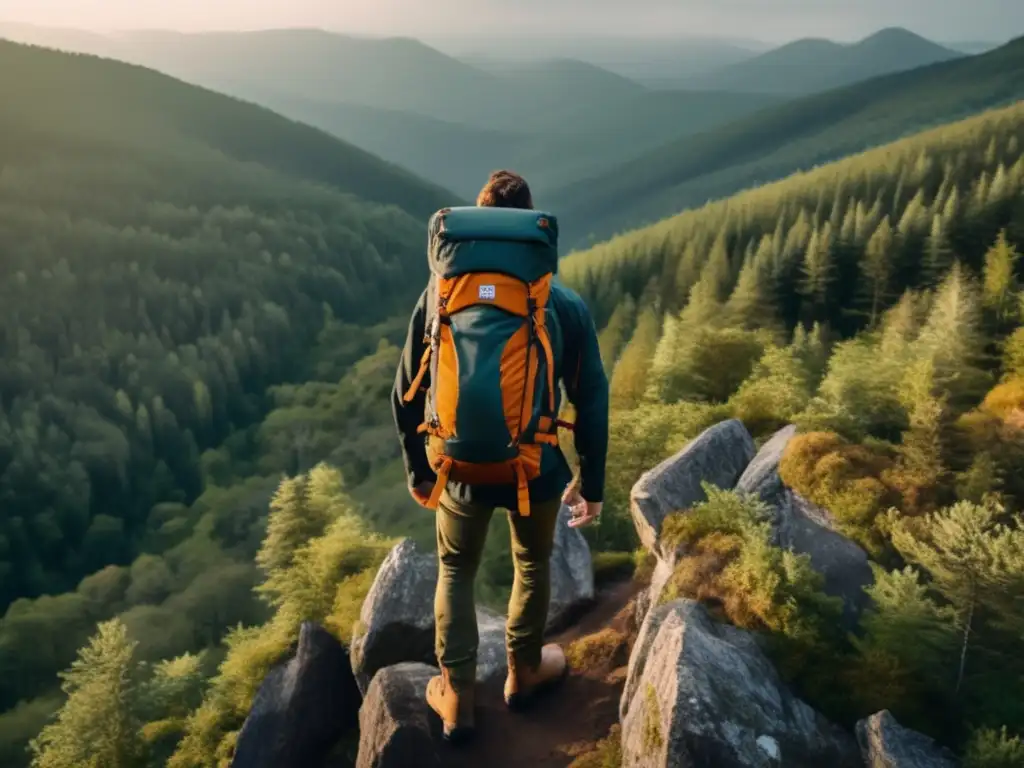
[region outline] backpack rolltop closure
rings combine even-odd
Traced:
[[[571,426],[557,420],[555,359],[546,316],[552,278],[557,271],[558,221],[548,213],[529,210],[468,207],[439,210],[429,221],[428,254],[432,275],[429,293],[426,347],[418,372],[404,398],[413,401],[430,373],[422,433],[427,434],[427,455],[438,478],[431,498],[417,498],[424,507],[435,508],[449,480],[475,485],[514,484],[517,488],[518,513],[530,515],[529,481],[539,476],[543,445],[558,446],[557,428]]]

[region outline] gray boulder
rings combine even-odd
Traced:
[[[762,447],[743,473],[736,485],[736,491],[759,496],[768,506],[774,506],[785,491],[785,487],[779,474],[779,468],[784,452],[792,438],[797,435],[797,426],[791,425],[776,432]]]
[[[737,491],[758,496],[773,512],[773,544],[810,557],[812,567],[823,576],[825,593],[842,599],[844,604],[844,622],[851,628],[869,599],[863,589],[874,581],[866,552],[857,544],[839,532],[831,514],[785,486],[779,474],[779,467],[784,451],[796,433],[796,426],[788,426],[775,434],[762,448],[737,483]]]
[[[929,737],[901,726],[888,710],[884,710],[857,723],[856,729],[858,742],[867,768],[956,768],[960,763],[950,751],[938,745]]]
[[[844,622],[849,628],[855,625],[859,616],[869,601],[865,588],[873,583],[873,575],[866,552],[861,547],[838,531],[830,513],[808,501],[794,491],[787,490],[776,508],[778,515],[775,528],[775,538],[778,546],[809,556],[812,567],[824,577],[823,591],[830,596],[842,598],[844,607]]]
[[[651,608],[658,604],[674,570],[672,564],[659,558],[656,563],[651,576],[650,584],[636,596],[634,603],[634,619],[636,626],[641,627]]]
[[[551,593],[548,617],[548,630],[552,632],[558,631],[577,618],[579,611],[591,604],[595,596],[594,576],[590,548],[581,530],[568,527],[571,514],[569,508],[563,505],[560,510],[555,530],[554,546],[550,562],[551,570]]]
[[[347,652],[339,642],[323,628],[309,622],[302,624],[295,655],[291,660],[271,670],[263,681],[239,734],[232,763],[232,768],[304,768],[322,763],[345,732],[355,727],[361,699],[352,671]]]
[[[404,662],[435,663],[433,606],[437,572],[437,557],[431,553],[421,553],[413,541],[406,539],[395,546],[382,563],[362,607],[359,621],[353,634],[351,649],[353,671],[361,691],[365,694],[375,673],[384,667]]]
[[[631,493],[631,514],[641,542],[649,551],[668,561],[674,559],[674,553],[663,551],[660,541],[661,524],[668,515],[688,508],[707,499],[701,486],[704,481],[723,489],[732,489],[755,455],[756,447],[750,434],[739,420],[732,419],[720,423],[702,433],[680,452],[644,474],[634,486]]]
[[[384,668],[373,679],[359,713],[360,739],[355,768],[406,768],[410,766],[437,767],[441,765],[431,729],[430,716],[425,699],[426,684],[437,671],[427,665],[406,663]]]
[[[720,768],[820,768],[853,768],[862,766],[856,741],[788,691],[750,633],[714,622],[698,602],[681,599],[652,609],[635,644],[620,706],[623,766],[638,768],[705,766]]]

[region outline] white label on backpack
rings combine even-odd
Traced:
[[[478,299],[492,301],[496,299],[496,289],[495,285],[480,285],[478,289]]]

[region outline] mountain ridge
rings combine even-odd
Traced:
[[[929,127],[953,121],[1024,97],[1024,36],[986,54],[956,59],[905,72],[893,74],[773,106],[707,132],[667,144],[603,174],[545,193],[560,212],[567,242],[578,245],[651,223],[697,205],[813,167]]]
[[[821,38],[805,38],[791,42],[753,58],[694,79],[690,82],[690,86],[729,90],[739,88],[782,95],[802,95],[844,86],[873,77],[911,69],[963,56],[960,52],[944,47],[904,28],[892,27],[882,29],[854,43],[840,43]]]

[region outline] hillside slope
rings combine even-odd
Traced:
[[[775,96],[711,92],[657,92],[592,64],[566,58],[506,64],[494,72],[484,72],[411,40],[353,38],[312,30],[279,30],[257,33],[218,34],[132,33],[111,37],[71,35],[62,30],[52,30],[52,45],[80,44],[123,60],[135,62],[256,103],[320,128],[467,197],[474,195],[485,175],[499,167],[512,167],[528,175],[537,189],[551,189],[608,169],[673,139],[736,119],[778,101]],[[32,28],[31,40],[46,41],[46,29]]]
[[[567,243],[600,239],[659,219],[695,205],[887,142],[921,129],[955,120],[1024,97],[1024,37],[987,54],[938,64],[785,103],[697,136],[682,138],[608,172],[546,194],[550,206],[559,211]]]
[[[0,42],[0,401],[0,609],[15,598],[70,588],[86,573],[131,555],[159,525],[149,514],[156,503],[191,501],[201,488],[199,452],[262,416],[266,386],[301,374],[309,345],[324,324],[325,310],[362,326],[386,318],[416,292],[410,277],[427,274],[421,244],[426,215],[457,198],[314,129],[135,66]]]
[[[61,136],[76,144],[123,142],[125,146],[156,155],[199,151],[257,165],[306,181],[322,183],[371,201],[396,204],[419,216],[451,203],[452,194],[358,148],[343,143],[321,131],[294,122],[268,110],[186,84],[144,68],[98,58],[62,54],[0,41],[0,116],[6,128],[5,145],[16,141],[39,142]]]
[[[912,69],[960,57],[962,53],[939,45],[904,29],[893,28],[880,31],[856,43],[843,44],[821,39],[806,39],[795,41],[751,59],[692,80],[690,86],[710,89],[790,95],[807,94],[839,87],[874,77]]]

